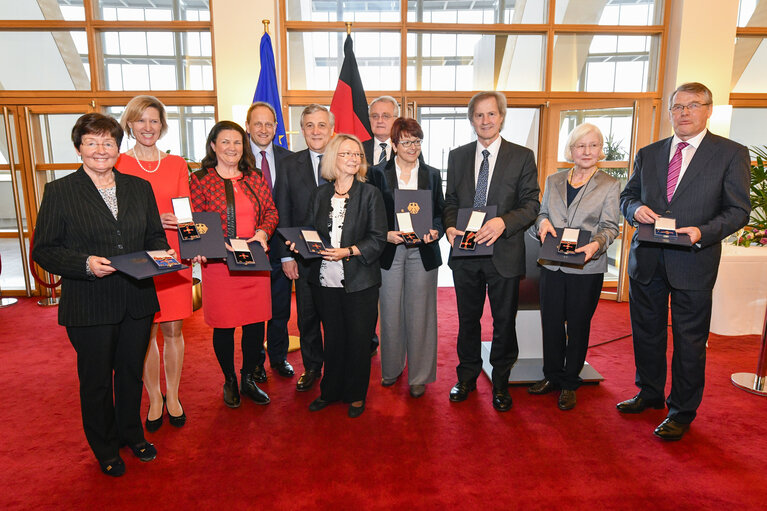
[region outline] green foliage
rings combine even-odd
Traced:
[[[755,155],[756,163],[751,165],[750,199],[752,208],[750,223],[736,234],[735,245],[748,247],[752,245],[759,246],[763,246],[767,245],[767,172],[765,169],[765,161],[767,161],[767,146],[760,147],[752,147],[751,152]]]
[[[620,161],[625,158],[626,154],[620,147],[622,140],[616,141],[612,133],[604,140],[604,145],[605,161]]]

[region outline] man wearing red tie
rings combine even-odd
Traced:
[[[675,218],[678,233],[689,235],[693,246],[687,247],[641,242],[634,233],[629,258],[630,304],[636,371],[635,381],[640,393],[616,406],[621,413],[639,413],[649,408],[663,409],[665,397],[668,304],[670,295],[673,348],[671,389],[665,403],[668,407],[668,416],[653,432],[663,440],[679,440],[688,430],[702,399],[705,376],[706,343],[709,332],[712,302],[712,290],[716,279],[721,252],[721,240],[747,223],[750,211],[749,188],[750,176],[748,151],[746,147],[707,131],[706,124],[712,113],[712,93],[704,84],[684,83],[671,95],[669,115],[675,135],[640,149],[636,156],[633,174],[621,195],[621,212],[633,224],[653,224],[658,217]]]
[[[271,368],[282,376],[289,378],[294,375],[294,370],[286,358],[289,345],[287,325],[289,320],[291,301],[291,282],[283,272],[281,259],[285,254],[279,236],[273,236],[269,244],[269,255],[271,266],[272,319],[267,323],[267,347]],[[284,185],[285,176],[281,168],[281,160],[293,152],[273,143],[276,131],[276,112],[270,104],[263,102],[255,102],[250,107],[246,116],[251,148],[256,160],[256,165],[261,171],[271,191],[279,212],[281,207],[277,202],[277,190]],[[264,366],[266,356],[262,347],[259,363],[253,373],[256,383],[263,383],[268,381]]]

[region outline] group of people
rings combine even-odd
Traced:
[[[416,120],[399,116],[398,102],[388,95],[375,99],[368,108],[373,138],[363,142],[351,134],[334,134],[334,114],[319,104],[308,105],[301,114],[300,127],[308,148],[292,153],[274,144],[277,114],[268,103],[255,102],[247,112],[246,131],[232,121],[219,121],[210,132],[200,170],[189,175],[184,159],[161,152],[156,143],[168,128],[164,105],[150,95],[131,99],[119,122],[97,113],[83,115],[72,129],[72,141],[83,163],[77,172],[47,184],[37,219],[32,257],[45,269],[63,277],[59,319],[77,353],[82,418],[87,440],[106,475],[119,476],[126,470],[118,450],[126,444],[141,461],[153,460],[157,450],[145,439],[140,414],[142,380],[149,397],[146,431],[160,429],[166,409],[171,426],[183,427],[187,417],[178,394],[184,349],[181,321],[193,313],[190,270],[135,281],[110,266],[110,256],[146,250],[179,251],[172,197],[190,197],[193,211],[218,213],[225,236],[259,243],[268,254],[272,271],[230,272],[224,262],[199,255],[192,260],[201,264],[205,322],[213,329],[213,347],[223,374],[223,402],[237,408],[243,395],[264,406],[271,398],[257,385],[266,381],[265,359],[282,378],[295,376],[287,357],[291,290],[294,283],[303,370],[295,390],[308,391],[320,380],[320,394],[308,407],[315,412],[337,402],[347,403],[349,418],[364,413],[380,308],[381,386],[394,386],[406,369],[411,397],[420,398],[436,377],[437,339],[437,270],[443,261],[438,242],[444,234],[452,247],[463,237],[465,225],[458,225],[458,210],[495,207],[476,234],[476,243],[495,246],[491,256],[450,258],[458,309],[457,381],[448,395],[452,403],[467,400],[482,369],[480,322],[487,294],[494,321],[490,355],[493,407],[501,413],[512,408],[508,380],[519,353],[515,326],[520,280],[525,275],[525,233],[529,228],[543,241],[565,226],[587,232],[590,241],[575,250],[586,257],[583,266],[542,261],[540,287],[545,377],[527,389],[532,395],[559,391],[558,408],[573,409],[587,350],[590,324],[598,302],[607,265],[606,251],[619,232],[619,210],[633,225],[671,216],[694,244],[690,249],[633,241],[629,263],[631,311],[639,394],[617,405],[621,413],[664,407],[666,323],[670,295],[674,344],[669,414],[654,433],[667,441],[681,438],[694,418],[703,390],[706,340],[721,239],[745,224],[749,213],[747,149],[705,130],[713,99],[705,85],[683,83],[671,97],[669,112],[675,135],[640,150],[629,183],[621,193],[619,182],[598,168],[605,139],[597,126],[582,123],[569,134],[564,154],[574,167],[548,176],[541,200],[534,152],[500,137],[506,116],[506,95],[495,91],[479,92],[468,103],[468,116],[477,140],[450,151],[445,196],[439,171],[425,163],[420,149],[425,134]],[[415,248],[406,242],[395,220],[394,196],[397,190],[428,190],[433,213],[430,229]],[[278,226],[316,229],[327,245],[317,260],[300,257],[295,242],[274,234]],[[240,383],[234,367],[234,329],[242,328]],[[157,332],[162,332],[165,392],[161,390]],[[136,142],[125,154],[118,153],[124,134]]]

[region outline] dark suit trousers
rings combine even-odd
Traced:
[[[712,290],[682,290],[672,288],[666,276],[662,250],[658,250],[659,263],[654,276],[647,285],[630,278],[630,308],[636,368],[636,384],[640,390],[639,394],[646,399],[661,399],[665,397],[668,306],[670,294],[672,325],[673,351],[671,372],[672,380],[671,390],[666,402],[669,409],[668,416],[681,423],[691,423],[695,416],[702,399],[705,377],[706,343],[709,335],[712,301]]]
[[[134,445],[144,441],[144,432],[140,412],[142,389],[143,366],[148,344],[153,315],[135,319],[126,314],[122,321],[116,324],[75,327],[67,327],[67,334],[77,354],[77,365],[80,384],[80,399],[83,424],[86,438],[97,459],[104,461],[116,458],[121,442]]]
[[[582,381],[579,375],[585,362],[590,333],[590,324],[598,303],[601,292],[604,274],[575,274],[549,270],[542,267],[540,277],[540,303],[543,345],[543,368],[544,376],[562,389],[575,390],[579,387]]]
[[[321,371],[323,363],[323,343],[320,325],[320,318],[308,280],[309,272],[309,267],[298,262],[299,277],[295,282],[297,318],[297,325],[299,330],[301,354],[305,371]]]
[[[370,355],[370,341],[376,324],[379,287],[372,287],[358,292],[348,293],[342,288],[311,286],[322,322],[325,338],[325,368],[320,387],[322,399],[328,401],[342,401],[348,403],[365,400],[369,384],[371,366]]]
[[[291,300],[291,281],[284,275],[281,262],[271,262],[271,286],[272,318],[267,323],[267,347],[270,363],[273,367],[285,360],[288,352],[289,344],[288,328],[287,327],[290,316]],[[263,365],[265,361],[265,354],[262,346],[260,351],[258,365]]]
[[[519,352],[515,328],[519,289],[519,277],[507,278],[500,275],[489,257],[481,257],[473,259],[467,258],[462,261],[454,261],[453,275],[459,321],[459,329],[457,343],[457,352],[459,359],[457,370],[458,380],[466,382],[476,380],[482,368],[481,351],[481,321],[486,293],[489,298],[493,320],[493,332],[490,357],[490,362],[493,368],[492,379],[494,387],[505,388],[508,384],[508,380],[511,369],[518,357]]]

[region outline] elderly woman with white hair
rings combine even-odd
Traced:
[[[591,320],[597,306],[607,265],[606,250],[618,234],[620,182],[598,169],[598,161],[605,158],[603,150],[604,138],[598,127],[585,123],[576,127],[569,135],[565,151],[566,160],[574,162],[573,168],[550,175],[547,180],[539,214],[535,224],[541,242],[548,236],[557,236],[555,228],[575,228],[589,232],[591,242],[576,249],[576,253],[585,253],[585,264],[581,267],[551,262],[546,262],[541,269],[540,284],[540,302],[542,325],[544,360],[543,364],[544,379],[528,388],[530,394],[544,394],[560,389],[558,407],[562,410],[572,409],[576,403],[575,391],[581,383],[579,375],[585,361],[588,346]]]

